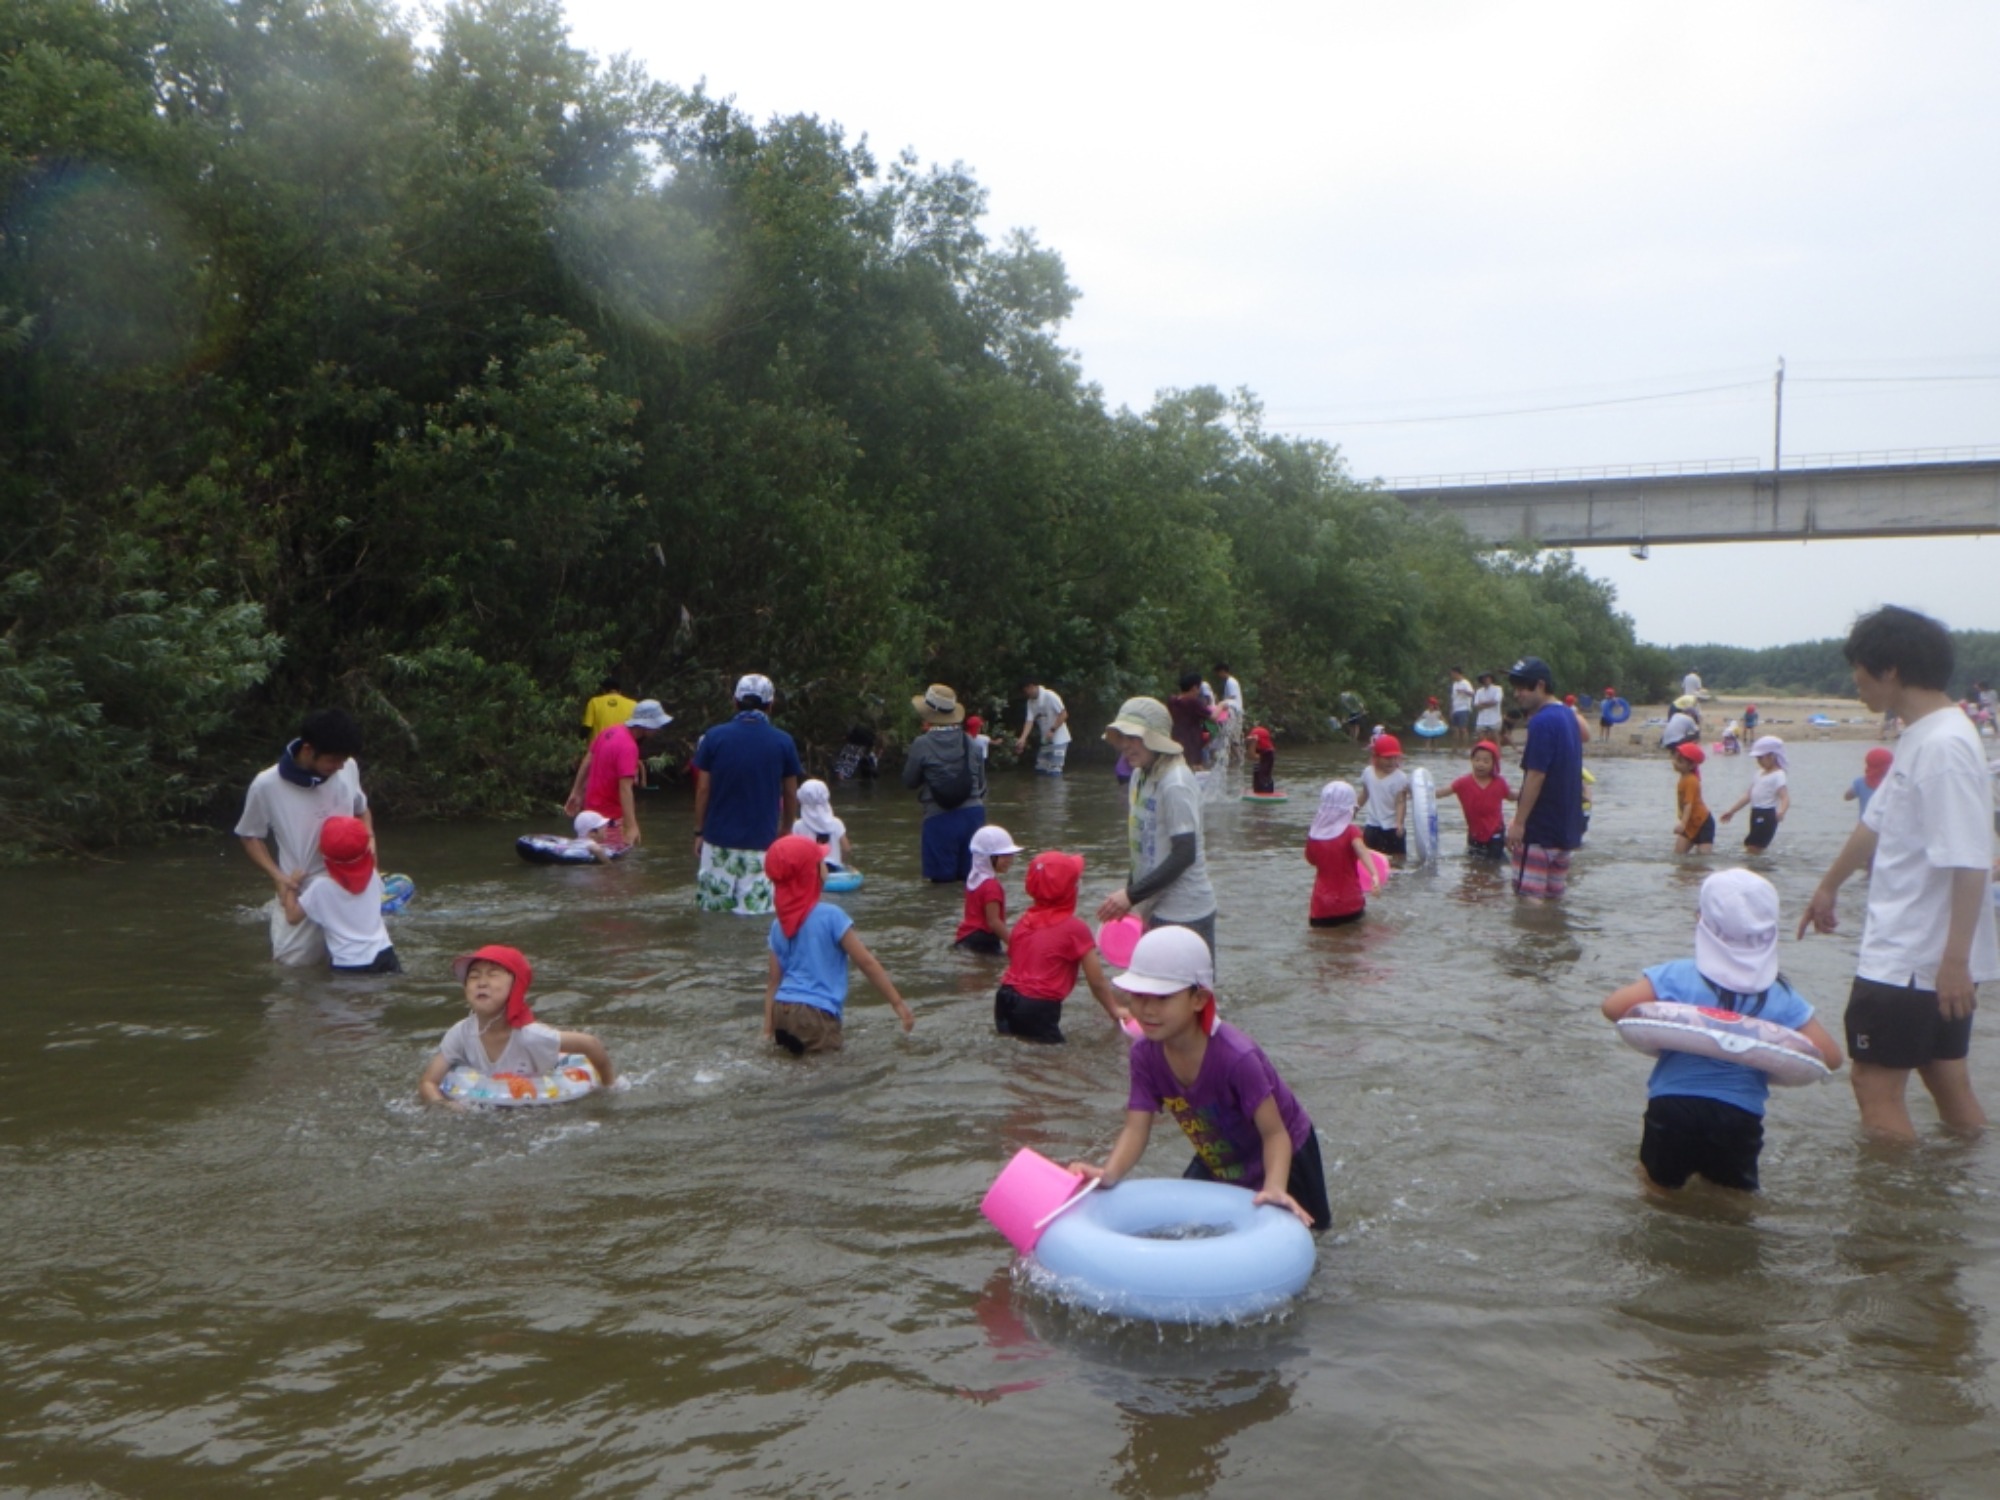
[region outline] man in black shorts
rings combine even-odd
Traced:
[[[1893,714],[1906,724],[1890,775],[1871,797],[1866,813],[1814,892],[1799,930],[1835,931],[1837,890],[1854,871],[1869,868],[1868,905],[1846,1020],[1853,1086],[1865,1130],[1887,1138],[1914,1142],[1917,1134],[1905,1100],[1910,1073],[1918,1073],[1948,1129],[1967,1136],[1982,1130],[1986,1119],[1972,1088],[1967,1060],[1977,984],[2000,977],[2000,951],[1990,893],[1990,824],[1993,803],[1982,744],[1969,719],[1945,690],[1952,668],[1952,640],[1941,623],[1891,605],[1857,621],[1844,649],[1861,699],[1871,712]]]

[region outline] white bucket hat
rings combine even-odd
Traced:
[[[1771,882],[1748,870],[1731,869],[1709,876],[1701,886],[1695,937],[1696,966],[1701,975],[1722,989],[1739,994],[1757,995],[1771,986],[1778,974],[1779,897]]]
[[[1172,716],[1164,703],[1148,696],[1126,699],[1108,728],[1121,734],[1141,739],[1146,748],[1158,754],[1169,755],[1182,754],[1182,747],[1172,736]]]
[[[658,700],[648,699],[637,703],[627,718],[628,725],[649,731],[665,728],[672,720]]]
[[[1778,736],[1764,736],[1757,739],[1750,748],[1753,757],[1771,756],[1775,758],[1780,769],[1786,769],[1788,765],[1784,741]]]

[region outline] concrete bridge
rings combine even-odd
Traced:
[[[1548,471],[1384,481],[1384,488],[1419,510],[1433,508],[1458,517],[1473,537],[1498,546],[1522,540],[1546,547],[1570,548],[1734,541],[1964,535],[2000,532],[2000,449],[1931,450],[1979,456],[1843,455],[1854,462],[1797,459],[1779,471],[1755,468],[1753,460],[1561,473]]]

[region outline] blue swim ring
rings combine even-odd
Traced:
[[[1629,718],[1631,711],[1630,703],[1620,697],[1612,697],[1603,700],[1600,706],[1600,722],[1616,725],[1624,722]]]
[[[416,888],[412,879],[404,874],[393,873],[382,876],[384,893],[381,904],[381,910],[384,916],[399,914],[406,908],[416,892]]]
[[[1296,1296],[1309,1280],[1317,1253],[1312,1235],[1287,1209],[1254,1205],[1250,1191],[1221,1183],[1183,1179],[1142,1179],[1090,1194],[1052,1222],[1035,1245],[1034,1260],[1052,1294],[1103,1314],[1177,1323],[1216,1323],[1263,1316]]]
[[[858,870],[847,868],[834,869],[830,868],[827,872],[824,883],[824,890],[830,893],[842,893],[859,889],[863,884],[864,877]]]

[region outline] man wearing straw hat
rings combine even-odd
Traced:
[[[921,858],[923,879],[936,883],[963,882],[972,870],[971,836],[985,823],[986,765],[963,730],[965,711],[951,686],[934,683],[911,701],[925,728],[910,749],[901,777],[904,786],[917,790],[922,807]]]

